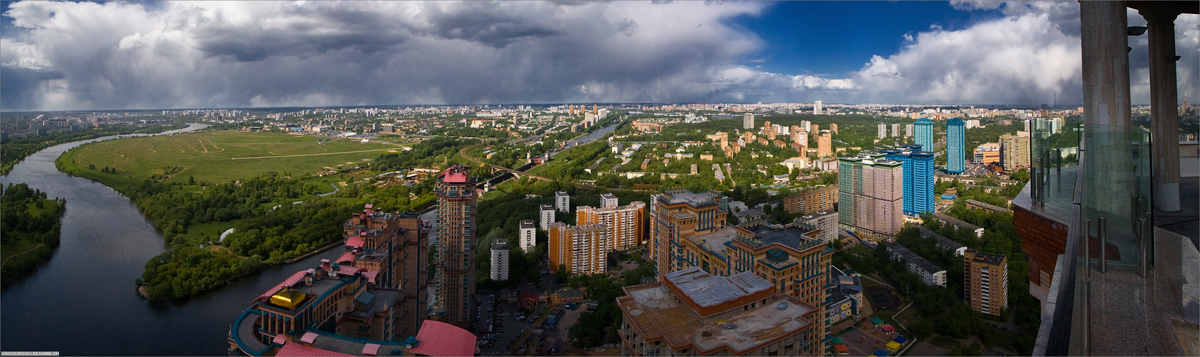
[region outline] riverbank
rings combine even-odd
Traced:
[[[340,240],[337,240],[325,246],[313,251],[295,258],[282,261],[285,264],[291,264],[297,262],[315,255],[338,246],[344,245],[344,242]]]

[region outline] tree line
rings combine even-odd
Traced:
[[[9,183],[0,195],[0,249],[15,255],[7,255],[0,270],[0,281],[5,287],[12,278],[32,271],[42,262],[49,260],[60,241],[61,216],[65,209],[65,199],[48,200],[45,192],[31,188],[25,183],[15,184]]]
[[[58,133],[46,136],[19,138],[9,140],[0,144],[0,164],[1,174],[7,175],[15,165],[28,156],[46,148],[60,144],[114,135],[122,135],[136,133],[155,133],[184,128],[184,124],[141,126],[133,125],[113,125],[82,131]]]

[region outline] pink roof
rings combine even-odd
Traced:
[[[377,355],[380,347],[380,345],[371,343],[369,343],[364,346],[362,353],[365,355]]]
[[[356,258],[353,252],[345,252],[345,253],[335,260],[335,261],[339,263],[352,261]]]
[[[275,336],[272,341],[273,344],[277,344],[282,345],[286,343],[286,337],[284,334],[280,333]]]
[[[883,325],[882,328],[885,331],[890,331],[888,332],[895,330],[893,329],[895,328],[890,325]]]
[[[255,301],[261,300],[267,298],[272,295],[276,293],[285,286],[290,286],[300,281],[305,277],[306,271],[302,270],[303,271],[298,271],[282,282],[270,289],[265,292],[255,299]]]
[[[363,271],[363,275],[367,278],[369,283],[374,284],[375,282],[376,276],[378,275],[379,271],[366,269],[368,270],[361,270]]]
[[[355,236],[349,238],[346,243],[346,246],[353,246],[351,247],[361,248],[365,243],[365,241],[359,236]]]
[[[294,343],[286,343],[276,354],[276,356],[286,356],[284,357],[293,356],[353,356],[336,352],[325,350],[310,346]]]
[[[419,342],[418,346],[410,349],[410,353],[437,357],[444,356],[470,356],[474,355],[477,337],[466,330],[447,323],[430,320],[425,320],[422,325],[416,337]]]
[[[307,332],[302,336],[301,341],[302,342],[310,344],[314,342],[315,340],[319,335],[313,332]]]

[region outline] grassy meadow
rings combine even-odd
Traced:
[[[403,150],[401,146],[376,142],[362,143],[356,140],[278,133],[266,133],[231,131],[213,131],[193,133],[102,141],[81,146],[64,154],[58,161],[76,174],[97,180],[115,187],[140,184],[143,179],[152,178],[166,182],[188,183],[190,177],[198,182],[217,183],[250,178],[267,172],[288,173],[299,175],[319,172],[327,168],[335,169],[359,165],[386,152]],[[105,169],[116,170],[109,173],[101,172]]]

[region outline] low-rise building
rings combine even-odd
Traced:
[[[986,211],[991,212],[996,212],[1011,213],[1012,211],[1008,209],[972,199],[966,199],[965,202],[967,209],[977,209]]]
[[[943,213],[939,212],[934,212],[933,216],[944,223],[949,224],[961,229],[967,229],[973,231],[978,237],[982,237],[984,229],[969,223],[947,215]]]
[[[955,256],[962,256],[967,248],[964,246],[950,239],[924,227],[925,226],[918,226],[921,237],[935,240],[937,246],[948,251],[952,251]]]
[[[825,305],[825,316],[828,320],[825,326],[832,326],[845,319],[858,317],[863,303],[862,297],[863,289],[858,274],[849,274],[832,265],[828,276],[830,287]]]
[[[623,354],[632,356],[715,355],[752,355],[805,356],[824,355],[823,343],[820,339],[821,327],[815,322],[823,319],[818,308],[791,296],[777,294],[772,284],[748,271],[731,276],[714,276],[693,267],[665,274],[663,281],[624,288],[625,295],[616,300],[624,318],[619,329]]]
[[[891,254],[891,259],[905,261],[907,266],[908,270],[920,276],[923,282],[927,285],[945,286],[946,280],[946,271],[913,252],[909,250],[899,243],[895,242],[887,243],[887,249]]]
[[[838,199],[838,188],[835,186],[820,186],[786,196],[783,200],[783,209],[788,212],[793,214],[798,213],[808,214],[823,211],[832,210]]]

